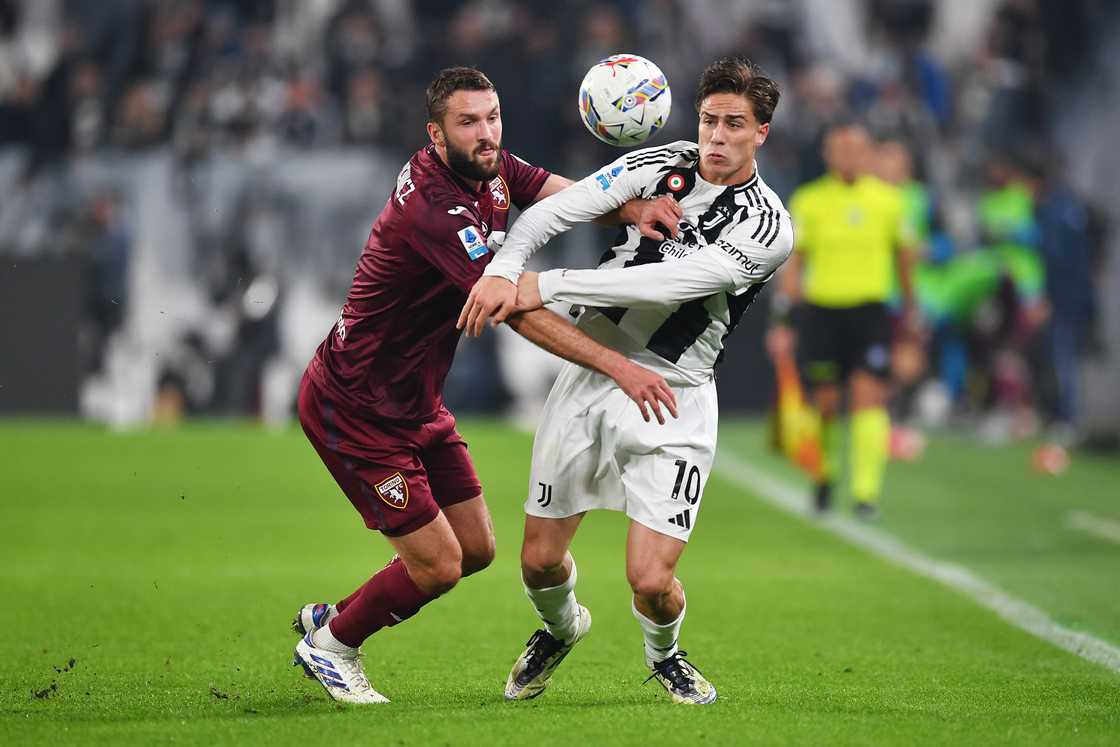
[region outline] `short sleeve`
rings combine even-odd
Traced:
[[[913,246],[917,241],[917,232],[911,217],[907,212],[906,207],[905,195],[901,189],[893,188],[890,201],[890,213],[889,218],[894,247],[899,249]]]
[[[795,249],[803,252],[807,250],[811,242],[811,231],[808,205],[809,201],[809,194],[803,189],[798,189],[793,195],[790,202],[790,212],[797,238]]]
[[[410,229],[408,240],[415,252],[458,287],[468,292],[479,279],[492,256],[481,228],[481,219],[476,209],[451,196],[444,198],[437,194],[417,194],[407,205]]]
[[[532,203],[551,174],[547,170],[530,164],[513,154],[502,150],[502,170],[508,186],[511,200],[519,209],[523,209]]]

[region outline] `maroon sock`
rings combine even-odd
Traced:
[[[357,648],[362,642],[381,628],[394,625],[416,614],[423,605],[435,598],[419,589],[409,576],[404,564],[400,562],[393,562],[371,578],[348,602],[345,607],[329,624],[330,631],[339,642]]]
[[[359,597],[365,587],[369,583],[368,581],[361,585],[349,595],[335,604],[337,612],[341,613],[349,605]],[[392,566],[393,564],[400,563],[401,559],[399,555],[394,555],[385,568]]]

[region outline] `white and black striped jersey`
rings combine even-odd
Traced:
[[[778,196],[756,174],[745,183],[725,187],[707,182],[698,174],[699,152],[696,143],[679,141],[666,146],[632,151],[608,166],[526,210],[515,223],[485,274],[517,281],[528,257],[552,237],[579,222],[591,221],[633,199],[673,195],[684,210],[676,239],[660,241],[643,237],[636,226],[623,227],[614,246],[603,254],[597,270],[552,270],[541,274],[538,282],[544,302],[563,302],[585,307],[578,324],[588,335],[664,376],[671,384],[696,385],[711,380],[726,339],[750,304],[793,249],[793,232],[790,217]]]

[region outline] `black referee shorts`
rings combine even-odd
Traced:
[[[890,362],[891,319],[884,303],[869,303],[845,308],[833,308],[807,304],[803,307],[799,324],[799,356],[805,380],[813,384],[824,384],[844,381],[854,370],[862,370],[884,379],[889,376]]]

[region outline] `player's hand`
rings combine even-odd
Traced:
[[[515,311],[520,312],[533,310],[544,306],[540,293],[538,279],[539,273],[526,271],[522,273],[518,281]]]
[[[796,347],[796,334],[788,324],[778,324],[769,330],[766,337],[766,348],[772,358],[777,359],[792,356]]]
[[[456,323],[456,329],[464,329],[469,336],[479,336],[483,331],[486,321],[490,318],[492,328],[504,321],[514,311],[517,297],[517,286],[504,278],[493,276],[484,276],[473,286]]]
[[[637,224],[639,231],[643,236],[657,241],[661,241],[676,237],[683,211],[679,203],[670,195],[663,196],[647,201],[641,211]],[[659,227],[669,230],[669,235],[665,235]]]
[[[644,420],[650,422],[650,410],[660,424],[664,425],[666,421],[660,406],[664,405],[673,418],[678,418],[678,413],[675,395],[663,377],[627,359],[623,359],[619,371],[612,376],[617,385],[637,404]]]
[[[903,305],[902,318],[902,338],[908,341],[921,341],[926,335],[926,329],[924,320],[920,311],[916,304],[911,303],[907,303]]]
[[[1039,299],[1025,306],[1022,313],[1023,319],[1026,324],[1028,330],[1032,332],[1041,327],[1049,318],[1051,314],[1051,309],[1049,303],[1044,299]]]

